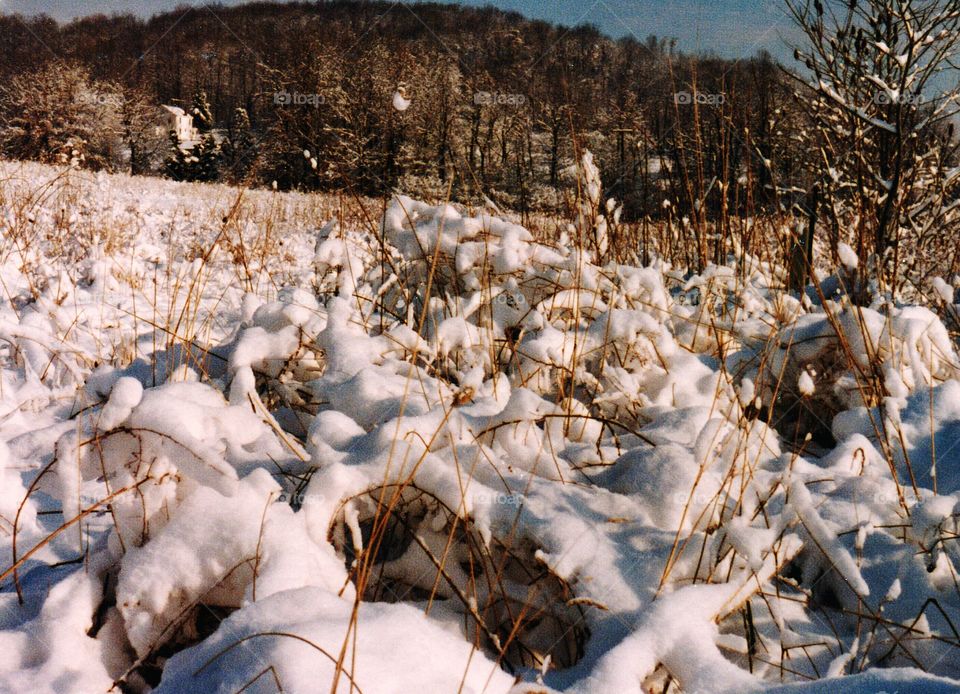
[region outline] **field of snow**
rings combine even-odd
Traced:
[[[536,692],[960,691],[960,371],[957,279],[932,282],[933,304],[852,306],[842,290],[855,268],[843,267],[800,300],[781,290],[784,272],[747,255],[695,275],[669,265],[598,263],[581,241],[601,201],[586,200],[578,219],[557,239],[538,238],[510,219],[397,197],[385,208],[344,210],[337,199],[102,175],[0,162],[0,692],[452,692],[532,694]]]

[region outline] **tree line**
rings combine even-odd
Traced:
[[[145,20],[126,15],[96,16],[61,25],[48,18],[0,17],[0,74],[6,126],[31,119],[31,134],[5,138],[5,155],[32,157],[66,156],[84,142],[89,166],[269,185],[276,181],[279,188],[354,189],[359,193],[380,194],[398,188],[474,200],[482,196],[516,210],[551,208],[562,203],[565,173],[581,149],[591,149],[604,171],[608,194],[624,202],[627,217],[659,213],[667,196],[689,212],[704,206],[743,205],[745,200],[723,202],[721,191],[745,176],[756,182],[756,197],[765,201],[770,177],[762,161],[774,148],[777,123],[789,92],[769,55],[761,54],[743,62],[682,54],[674,40],[611,39],[589,25],[572,29],[525,19],[507,11],[426,4],[413,9],[381,2],[252,3],[240,7],[183,8]],[[218,134],[191,158],[202,161],[157,161],[171,158],[167,134],[158,139],[151,109],[169,103],[198,114],[198,106]],[[65,91],[71,103],[43,102],[38,89]],[[118,135],[132,156],[120,157],[111,143],[94,143]],[[393,96],[398,92],[411,103],[406,111],[394,109]],[[691,200],[689,186],[703,185],[704,198]]]

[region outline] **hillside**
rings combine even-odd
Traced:
[[[796,178],[797,162],[778,155],[788,140],[776,131],[796,128],[802,110],[783,107],[791,88],[768,55],[737,61],[687,54],[674,41],[662,37],[610,39],[590,26],[558,27],[494,9],[435,4],[340,1],[311,3],[255,3],[234,7],[184,8],[145,20],[130,16],[95,16],[59,26],[49,19],[0,16],[0,79],[13,88],[0,91],[0,126],[21,117],[33,124],[66,121],[85,101],[103,107],[89,117],[100,125],[35,135],[35,146],[0,141],[7,158],[40,159],[72,139],[97,140],[97,128],[122,133],[122,150],[136,149],[140,157],[88,155],[88,165],[109,170],[164,173],[163,159],[170,156],[168,142],[152,138],[154,112],[161,103],[202,110],[228,142],[212,171],[173,174],[284,189],[354,190],[363,194],[382,194],[401,189],[426,197],[452,195],[455,200],[474,204],[486,197],[519,212],[563,209],[563,171],[588,147],[602,165],[609,194],[624,202],[626,217],[660,216],[665,195],[686,215],[695,206],[685,181],[694,169],[729,186],[730,198],[745,199],[747,188],[757,208],[770,206],[770,173],[755,152],[775,161],[777,174]],[[698,91],[725,95],[717,107],[698,112],[675,96]],[[59,95],[50,110],[30,90],[38,84]],[[723,207],[718,185],[700,192],[711,210]],[[398,89],[408,96],[410,107],[400,114],[390,105]],[[62,85],[67,66],[84,71],[77,86]],[[703,130],[699,146],[686,137],[695,125]],[[307,149],[317,165],[298,155]]]

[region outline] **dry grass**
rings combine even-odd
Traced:
[[[354,298],[367,332],[378,334],[387,316],[413,327],[419,335],[417,346],[402,357],[445,384],[444,392],[430,393],[411,374],[399,414],[414,395],[439,399],[448,413],[473,399],[471,389],[457,381],[469,354],[437,354],[433,331],[440,319],[460,315],[468,293],[451,257],[437,249],[408,264],[384,247],[379,224],[384,202],[340,196],[288,195],[211,186],[125,181],[134,186],[155,185],[172,198],[164,263],[138,270],[130,250],[138,244],[137,211],[111,226],[83,210],[99,180],[73,170],[59,171],[39,186],[30,165],[2,165],[0,205],[9,209],[0,244],[0,264],[14,259],[28,279],[32,301],[49,298],[51,281],[38,261],[37,247],[65,265],[86,257],[81,250],[99,244],[114,276],[134,300],[114,333],[86,334],[68,325],[40,380],[74,395],[97,364],[125,365],[146,357],[158,384],[184,364],[211,382],[224,376],[226,358],[215,349],[230,333],[220,313],[241,291],[274,300],[282,287],[303,281],[296,272],[323,222],[336,219],[341,228],[368,231],[368,253],[395,277],[372,296],[357,292]],[[694,312],[671,319],[692,335],[682,348],[715,360],[723,382],[738,387],[750,368],[762,375],[755,385],[765,402],[742,407],[718,391],[711,408],[734,425],[736,435],[725,441],[718,430],[709,448],[733,446],[721,488],[699,511],[692,510],[700,479],[691,487],[682,522],[666,554],[659,587],[744,580],[737,602],[717,617],[725,633],[741,636],[745,647],[729,657],[750,670],[764,663],[795,679],[821,676],[818,654],[838,655],[843,638],[830,620],[841,615],[855,618],[865,646],[854,662],[864,666],[871,646],[880,641],[922,667],[910,644],[934,640],[960,648],[960,637],[923,633],[916,625],[893,622],[861,602],[856,609],[831,604],[792,576],[794,554],[784,537],[801,530],[797,523],[779,527],[773,517],[787,490],[776,483],[760,499],[749,499],[759,462],[747,442],[774,428],[791,450],[790,467],[829,431],[829,415],[842,410],[832,388],[841,374],[851,374],[865,403],[875,405],[887,393],[877,354],[866,369],[833,311],[825,313],[836,338],[814,363],[824,397],[813,400],[797,392],[797,376],[812,363],[773,359],[776,349],[790,353],[794,345],[778,341],[778,327],[790,321],[788,309],[763,316],[769,340],[731,374],[725,359],[755,340],[738,329],[755,272],[767,275],[771,307],[785,307],[785,267],[792,243],[790,219],[726,220],[741,227],[722,233],[706,221],[696,233],[701,240],[722,236],[731,257],[731,280],[711,278],[698,287]],[[577,596],[577,588],[536,558],[540,547],[519,522],[485,542],[470,515],[416,485],[409,479],[368,489],[344,501],[328,533],[357,587],[358,601],[407,601],[456,618],[472,643],[509,671],[571,667],[581,659],[590,631],[586,617],[597,606]],[[521,332],[498,334],[493,312],[498,290],[485,263],[476,323],[483,338],[484,362],[492,377],[539,389],[558,406],[564,436],[586,423],[598,425],[590,442],[598,450],[621,439],[643,443],[642,427],[649,422],[639,393],[626,393],[615,406],[601,398],[600,383],[608,371],[637,359],[664,367],[669,362],[647,343],[623,344],[606,334],[599,347],[586,347],[575,328],[567,334],[569,357],[562,366],[525,360]],[[302,459],[310,419],[322,405],[305,386],[323,372],[315,335],[301,334],[297,349],[280,362],[258,367],[253,407]],[[691,255],[690,230],[681,220],[615,225],[606,261],[642,264],[644,259],[659,259],[682,269],[665,273],[674,299],[693,294],[685,285],[698,261]],[[563,281],[535,275],[518,285],[529,312],[537,305],[552,321],[578,327],[594,319],[599,301],[563,303],[563,290],[586,284],[579,270]],[[736,574],[734,547],[714,541],[725,525],[749,508],[749,521],[777,530],[762,570]],[[899,492],[889,511],[905,525],[918,492],[910,459],[908,480],[900,479],[894,442],[905,436],[885,421],[874,421],[876,436]],[[99,503],[82,510],[26,551],[16,548],[17,522],[13,522],[14,561],[0,576],[18,583],[18,572],[47,545],[136,486],[114,489]],[[141,677],[166,654],[206,636],[220,622],[199,624],[208,614],[201,600],[150,657],[137,664]],[[831,623],[831,636],[802,646],[782,634],[781,602],[793,603]],[[527,225],[548,246],[569,229],[566,221],[534,216]],[[322,653],[353,681],[356,664],[347,660],[358,626],[354,622],[338,653]],[[567,480],[557,461],[558,484],[585,484],[583,471],[611,465],[603,460],[585,466]],[[10,361],[23,364],[19,340],[0,331]],[[939,306],[956,345],[960,326],[955,307]],[[20,315],[31,299],[0,287],[8,304]],[[599,279],[613,287],[602,299],[615,300],[616,265],[601,268]],[[281,470],[298,494],[306,488],[311,475]],[[327,278],[311,275],[312,288],[322,298],[336,291]],[[652,678],[666,691],[678,688],[671,673],[664,671]],[[84,401],[76,408],[79,428],[98,401]],[[412,580],[403,558],[416,557],[421,573]],[[591,230],[573,229],[581,250]],[[861,342],[870,344],[868,326],[860,317]],[[496,430],[479,432],[477,441],[493,442]],[[226,285],[218,275],[226,265],[234,280]],[[424,449],[444,435],[442,423]],[[469,485],[473,470],[458,470]],[[296,415],[280,421],[280,410]],[[102,445],[97,435],[84,444]],[[546,431],[549,416],[536,423]]]

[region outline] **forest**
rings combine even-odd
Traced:
[[[170,173],[175,177],[305,190],[349,188],[363,194],[380,194],[397,189],[466,201],[487,198],[519,211],[555,209],[562,205],[561,182],[579,149],[590,148],[601,165],[608,194],[622,201],[627,219],[660,214],[665,193],[680,204],[683,215],[699,204],[736,213],[775,203],[774,178],[795,183],[802,166],[789,153],[802,108],[789,99],[794,88],[768,54],[740,61],[687,55],[674,39],[610,39],[591,26],[558,27],[500,10],[421,4],[415,10],[386,2],[335,2],[283,4],[253,3],[237,7],[185,8],[144,20],[131,16],[94,16],[61,25],[46,17],[0,17],[0,77],[5,85],[2,113],[9,122],[30,121],[31,132],[5,138],[4,153],[12,157],[54,159],[88,129],[86,165],[117,171]],[[197,153],[202,164],[168,170],[169,140],[156,137],[154,115],[159,104],[178,105],[194,113],[200,129],[223,132],[213,151]],[[390,106],[397,89],[412,103],[401,113]],[[61,99],[37,99],[36,90],[54,91]]]

